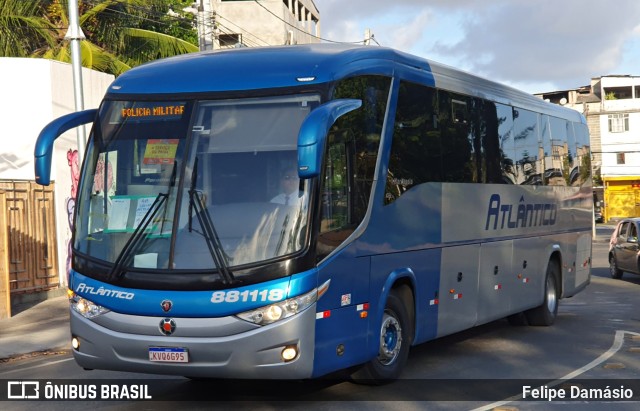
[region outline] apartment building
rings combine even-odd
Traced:
[[[640,216],[640,76],[622,75],[609,75],[591,79],[590,85],[576,89],[536,94],[541,98],[576,109],[585,115],[591,135],[592,169],[594,177],[594,193],[596,197],[596,208],[600,207],[605,221],[614,221],[623,217]]]
[[[193,4],[191,10],[198,13],[198,24],[201,37],[201,49],[220,49],[236,47],[254,47],[276,45],[287,45],[316,43],[320,42],[320,13],[312,0],[199,0]]]

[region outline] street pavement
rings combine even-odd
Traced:
[[[63,349],[70,349],[69,314],[69,303],[66,295],[52,298],[28,307],[15,307],[12,311],[18,313],[9,318],[0,320],[0,367],[3,360],[31,353],[46,351],[55,351]]]
[[[28,307],[16,307],[14,316],[0,320],[0,368],[3,361],[13,358],[36,353],[53,352],[70,349],[69,312],[69,303],[66,296],[52,298]],[[613,229],[613,225],[597,225],[594,242],[607,243]]]

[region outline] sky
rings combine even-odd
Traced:
[[[320,13],[322,39],[343,42],[363,41],[366,28],[371,30],[377,43],[458,68],[533,93],[567,90],[589,85],[592,78],[608,75],[640,75],[640,0],[313,0]]]

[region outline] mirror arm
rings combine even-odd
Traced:
[[[39,135],[36,142],[34,154],[35,178],[38,184],[46,186],[50,185],[50,176],[53,151],[53,144],[56,139],[65,132],[71,129],[93,121],[97,113],[98,109],[91,109],[82,111],[71,113],[58,118],[46,125]]]
[[[298,136],[298,174],[301,179],[308,179],[319,175],[326,138],[330,128],[340,116],[341,116],[362,106],[362,101],[357,99],[336,99],[328,102],[320,106],[311,112],[305,119],[300,129]]]

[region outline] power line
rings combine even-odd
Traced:
[[[157,18],[166,18],[183,23],[193,24],[193,20],[161,13],[153,12],[151,8],[146,8],[126,3],[122,1],[115,2],[140,11],[142,11],[151,16]],[[104,10],[141,20],[158,24],[164,26],[171,26],[168,23],[141,16],[136,15],[112,8],[108,5]],[[85,0],[84,2],[94,6],[102,4],[96,0]],[[189,30],[181,27],[175,27],[179,30],[186,32],[190,32],[194,29]]]
[[[249,34],[265,44],[265,45],[269,46],[270,44],[265,41],[258,36],[250,32],[237,24],[217,13],[217,17],[219,17],[227,21],[231,24],[235,26],[242,31]],[[220,25],[226,28],[230,29],[229,27],[221,25],[223,24],[221,23],[217,23]]]
[[[337,41],[324,38],[317,36],[305,31],[281,18],[263,5],[257,0],[253,1],[269,13],[279,20],[283,22],[287,25],[297,30],[314,38],[324,41],[333,43],[348,44],[357,44],[362,43],[365,41],[345,42]]]
[[[123,0],[117,0],[114,5],[119,4],[145,13],[152,17],[169,19],[177,22],[189,24],[193,26],[194,21],[191,19],[158,12],[149,7],[145,7],[127,3]],[[288,26],[315,39],[332,43],[347,44],[360,44],[366,42],[366,40],[355,41],[351,42],[337,41],[317,36],[298,27],[281,18],[263,5],[257,0],[253,1],[270,14]],[[256,35],[216,12],[212,12],[206,12],[208,19],[205,19],[205,25],[211,31],[215,29],[212,22],[214,17],[218,17],[233,25],[246,34],[269,46],[270,44],[263,40],[260,36]],[[169,26],[169,23],[150,18],[129,13],[108,6],[104,10],[115,13],[164,26]],[[217,21],[218,27],[224,27],[227,31],[223,34],[240,34],[231,28]],[[245,35],[242,41],[249,45],[260,46],[259,42],[248,40]],[[85,3],[95,6],[102,4],[97,0],[84,0]],[[186,32],[190,32],[196,28],[186,29],[182,27],[176,27],[176,29]],[[380,45],[373,35],[369,39]],[[60,29],[65,29],[61,26]]]

